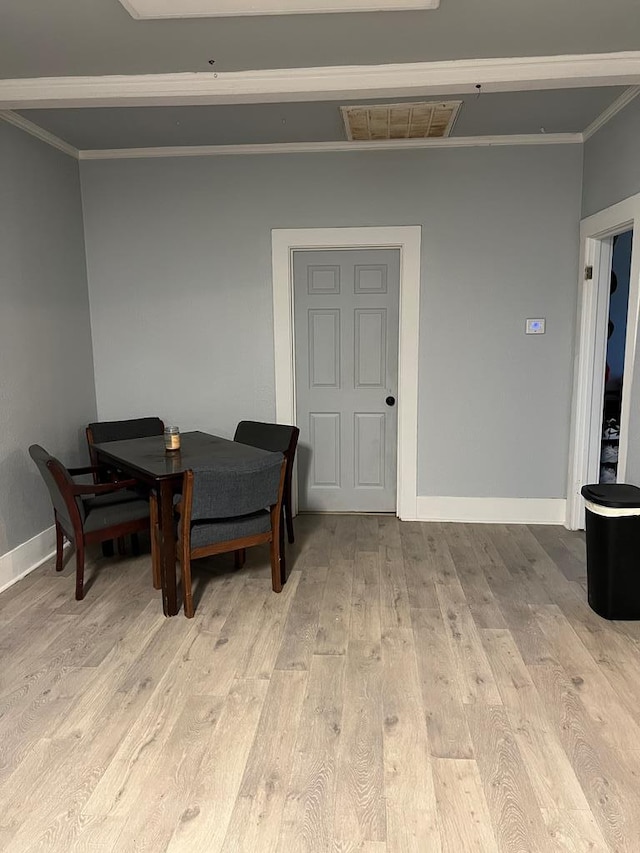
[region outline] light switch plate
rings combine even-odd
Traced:
[[[526,319],[526,323],[525,334],[544,334],[545,332],[546,320],[543,318],[538,318],[536,319]]]

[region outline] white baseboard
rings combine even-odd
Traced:
[[[20,579],[35,569],[55,554],[55,526],[51,526],[6,554],[0,556],[0,593]]]
[[[470,523],[553,524],[564,525],[566,512],[566,499],[537,499],[417,496],[417,516],[420,521],[466,522]]]

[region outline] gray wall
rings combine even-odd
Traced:
[[[636,97],[631,103],[584,144],[584,166],[582,216],[588,216],[640,192],[640,160],[639,151],[640,129],[640,97]]]
[[[29,444],[38,442],[67,462],[77,462],[81,452],[80,428],[95,415],[96,411],[78,162],[0,120],[0,556],[53,524],[51,505],[44,486],[27,452]]]
[[[532,497],[565,497],[576,289],[582,153],[577,145],[462,150],[86,162],[81,167],[98,409],[101,418],[157,414],[185,429],[200,428],[229,436],[240,418],[274,418],[274,388],[270,228],[421,224],[423,229],[419,425],[419,493],[426,495]],[[524,336],[526,317],[547,317],[547,335]]]

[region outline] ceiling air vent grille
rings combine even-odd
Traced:
[[[449,136],[463,101],[440,101],[354,106],[342,106],[341,110],[348,139],[355,141],[368,141],[398,139],[442,138]]]

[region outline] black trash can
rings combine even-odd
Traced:
[[[584,486],[581,491],[586,506],[586,534],[588,601],[593,610],[605,619],[630,620],[640,620],[640,488],[626,484],[594,484]]]

